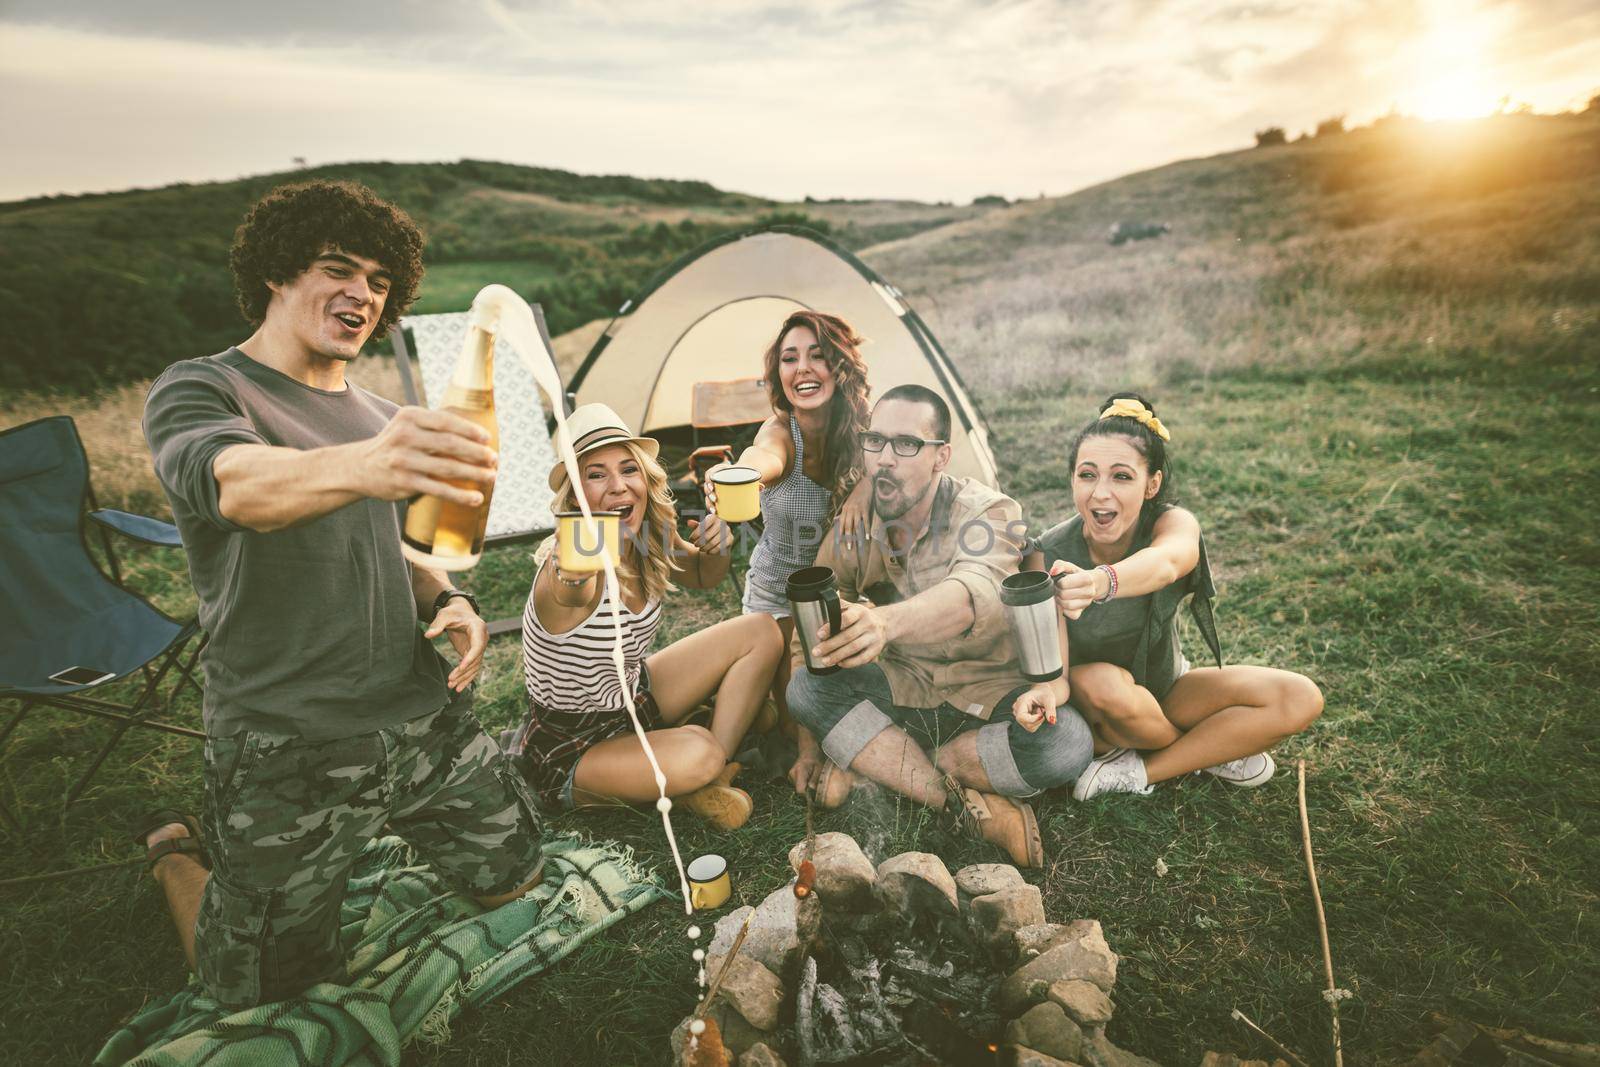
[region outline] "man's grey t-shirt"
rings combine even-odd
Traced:
[[[174,364],[156,380],[147,398],[143,423],[157,474],[168,496],[183,540],[208,644],[201,657],[205,678],[204,718],[208,734],[221,737],[252,728],[323,740],[369,732],[438,710],[450,700],[443,660],[421,634],[408,564],[400,552],[404,504],[364,498],[296,527],[260,534],[231,522],[221,514],[213,462],[221,451],[238,444],[262,444],[306,450],[364,440],[380,432],[397,407],[353,384],[337,394],[307,386],[232,349],[215,355]]]

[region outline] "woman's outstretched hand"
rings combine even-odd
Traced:
[[[1043,724],[1047,722],[1054,726],[1057,720],[1057,700],[1052,682],[1036,684],[1019,696],[1013,706],[1012,713],[1016,722],[1029,732],[1034,732]]]
[[[1065,560],[1059,560],[1050,567],[1050,573],[1055,583],[1055,597],[1058,610],[1069,619],[1077,619],[1087,607],[1094,603],[1097,595],[1097,570],[1085,570]]]

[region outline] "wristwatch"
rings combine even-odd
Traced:
[[[461,589],[449,588],[440,592],[433,603],[433,614],[437,615],[451,598],[461,598],[466,600],[476,615],[482,616],[481,608],[477,599],[471,593]]]

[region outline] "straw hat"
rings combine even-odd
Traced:
[[[549,487],[558,492],[566,476],[566,469],[561,460],[563,442],[570,440],[575,454],[580,458],[586,453],[602,446],[630,442],[637,444],[648,456],[655,458],[659,451],[659,443],[652,438],[633,435],[621,418],[608,406],[602,403],[591,403],[580,406],[567,417],[565,427],[558,428],[554,442],[558,459],[549,474]]]

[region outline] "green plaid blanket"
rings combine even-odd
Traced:
[[[450,1021],[465,1005],[481,1005],[563,958],[581,942],[666,894],[651,874],[636,867],[629,852],[614,846],[585,844],[570,836],[546,841],[545,881],[524,897],[490,911],[449,891],[398,837],[370,841],[352,873],[342,911],[342,940],[347,949],[349,984],[321,983],[288,1000],[229,1014],[203,993],[197,982],[164,1002],[148,1004],[112,1035],[93,1062],[100,1067],[168,1067],[203,1063],[210,1067],[257,1067],[261,1064],[394,1065],[407,1040],[444,1041]]]

